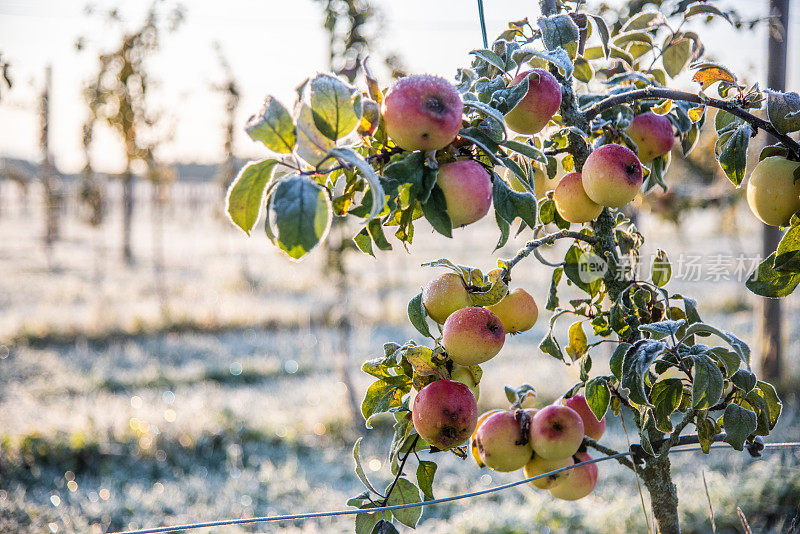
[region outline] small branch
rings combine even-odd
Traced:
[[[669,450],[672,447],[680,443],[680,434],[687,425],[692,422],[697,413],[696,410],[689,410],[681,421],[676,426],[668,439],[664,440],[661,444],[651,443],[654,447],[654,451],[656,447],[658,447],[658,453],[662,454]]]
[[[404,467],[408,459],[415,450],[417,443],[419,439],[419,435],[417,435],[408,450],[403,457],[399,466],[398,471],[392,483],[388,489],[385,497],[383,501],[383,507],[387,506],[388,501],[399,479],[403,474]]]
[[[563,230],[562,231],[544,236],[544,237],[530,241],[521,249],[516,253],[515,257],[505,262],[507,266],[504,270],[503,279],[509,274],[511,269],[520,261],[529,255],[537,248],[544,245],[551,245],[557,240],[566,238],[570,238],[586,242],[590,244],[596,244],[597,238],[579,232]]]
[[[586,447],[590,447],[595,449],[609,456],[614,455],[620,454],[619,452],[613,449],[600,444],[596,441],[588,437],[584,437],[583,443]],[[615,459],[621,464],[634,471],[634,466],[631,461],[624,457],[620,457]]]
[[[612,96],[592,105],[583,112],[587,120],[591,120],[605,110],[621,104],[638,100],[655,99],[662,98],[689,102],[716,108],[726,111],[744,120],[756,128],[765,131],[786,145],[795,156],[800,158],[800,145],[789,136],[781,133],[769,122],[746,111],[740,107],[735,102],[711,98],[688,92],[662,88],[650,87]]]
[[[286,167],[292,168],[298,171],[298,174],[306,176],[326,175],[339,170],[351,168],[350,165],[340,164],[330,168],[322,170],[318,166],[313,169],[304,171],[297,169],[294,167],[283,162],[278,162]],[[399,147],[394,147],[386,151],[377,153],[366,157],[365,160],[370,163],[377,160],[382,161],[404,150]],[[332,157],[333,156],[328,156],[320,165]]]

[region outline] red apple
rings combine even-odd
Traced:
[[[442,345],[450,358],[457,364],[465,366],[480,364],[494,357],[503,346],[505,338],[505,331],[499,318],[493,313],[485,308],[472,306],[455,311],[446,320],[443,328]]]
[[[505,410],[489,416],[480,426],[477,431],[475,440],[482,463],[492,469],[503,472],[510,472],[522,468],[530,460],[533,453],[528,435],[523,436],[520,420],[515,416],[515,412]]]
[[[671,150],[674,143],[674,135],[671,121],[665,116],[648,111],[634,117],[626,131],[627,135],[637,144],[639,161],[643,163],[648,163],[658,157],[666,154]]]
[[[582,183],[585,191],[589,198],[598,204],[609,207],[622,207],[632,200],[641,189],[643,174],[641,164],[635,153],[626,147],[616,144],[607,144],[598,148],[591,153],[587,159],[582,170]]]
[[[454,229],[474,222],[484,217],[488,212],[491,205],[492,195],[492,184],[490,176],[481,164],[473,160],[461,160],[440,166],[437,179],[437,184],[441,189],[445,197],[447,213]]]
[[[385,96],[382,105],[382,114],[388,136],[399,146],[406,150],[422,150],[429,151],[443,148],[452,142],[458,134],[462,123],[463,103],[459,94],[453,85],[443,78],[427,75],[413,75],[399,79]]]
[[[471,453],[476,462],[479,467],[485,467],[485,465],[481,459],[476,440],[478,430],[485,420],[490,416],[496,413],[504,411],[499,409],[494,409],[480,415],[477,420],[476,428],[473,432],[470,439],[470,445]]]
[[[568,407],[576,411],[580,416],[584,425],[584,432],[587,437],[598,441],[604,433],[606,426],[606,421],[604,416],[602,420],[598,420],[588,404],[584,395],[579,394],[565,400],[563,404]]]
[[[598,471],[597,464],[593,463],[575,468],[571,470],[572,475],[560,483],[550,489],[551,494],[555,497],[560,499],[572,501],[580,499],[590,494],[596,485],[598,476]],[[575,464],[593,459],[588,453],[582,452],[574,455]]]
[[[597,218],[602,211],[603,207],[595,202],[587,195],[582,182],[582,177],[580,173],[572,172],[563,177],[556,187],[554,194],[554,199],[557,211],[566,221],[576,223],[584,223],[589,222]]]
[[[561,405],[550,405],[538,411],[533,418],[531,426],[531,441],[535,453],[549,460],[556,460],[570,457],[577,452],[583,440],[584,434],[583,422],[579,414],[571,408]]]
[[[422,290],[422,301],[428,315],[439,324],[443,324],[449,315],[455,311],[472,305],[472,299],[461,276],[451,271],[429,281]]]
[[[449,380],[438,380],[423,387],[415,397],[412,408],[412,419],[414,427],[421,437],[431,445],[442,450],[448,450],[465,442],[476,428],[478,412],[477,403],[474,396],[467,386],[460,382]]]
[[[538,455],[535,455],[524,467],[524,477],[528,478],[544,474],[562,468],[575,464],[573,458],[569,457],[557,460],[548,460]],[[574,470],[568,470],[532,481],[530,482],[539,489],[550,489],[566,480],[571,475]]]
[[[532,135],[542,130],[558,110],[560,106],[562,97],[561,92],[561,87],[555,77],[546,70],[537,68],[529,71],[520,72],[511,82],[511,86],[519,84],[529,75],[527,92],[514,108],[505,115],[505,120],[508,127],[521,134]]]

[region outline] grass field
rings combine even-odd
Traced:
[[[134,229],[136,265],[127,267],[119,261],[117,210],[100,230],[79,222],[74,205],[68,203],[62,239],[48,255],[41,249],[41,206],[25,206],[5,190],[0,205],[0,532],[100,533],[133,527],[344,508],[346,499],[362,490],[352,470],[351,448],[364,423],[353,426],[340,367],[346,363],[357,398],[369,382],[358,370],[360,362],[379,353],[385,341],[403,341],[416,335],[404,319],[406,302],[434,272],[416,265],[443,255],[457,262],[491,268],[496,229],[482,222],[451,241],[431,235],[421,224],[411,254],[398,249],[374,259],[351,255],[349,293],[344,300],[322,274],[324,255],[319,251],[298,265],[281,258],[259,230],[249,239],[224,221],[214,209],[220,194],[213,186],[176,187],[164,226],[164,263],[161,282],[154,271],[148,205],[141,204]],[[756,532],[786,532],[800,502],[800,451],[768,452],[761,461],[734,451],[713,451],[709,457],[694,452],[675,456],[674,467],[685,531],[710,533],[709,498],[718,532],[742,532],[735,508],[740,506]],[[576,503],[559,502],[530,486],[476,499],[425,509],[419,532],[641,532],[647,530],[634,476],[624,468],[608,461],[600,466],[601,480],[593,496]],[[544,404],[574,383],[578,372],[538,352],[544,320],[532,330],[509,341],[500,356],[485,366],[480,408],[491,409],[503,403],[502,385],[532,382]],[[719,215],[712,213],[694,218],[680,231],[645,214],[640,221],[651,248],[704,257],[706,266],[715,255],[751,254],[759,248],[756,234],[720,233]],[[755,300],[737,280],[675,280],[671,289],[697,297],[703,317],[753,342]],[[435,494],[447,496],[518,479],[520,475],[479,471],[473,464],[440,454]],[[200,532],[346,532],[352,530],[352,518],[204,530]],[[384,456],[390,439],[386,423],[366,438],[361,451],[370,476],[380,485],[391,480]],[[787,383],[796,383],[800,373],[800,302],[796,295],[786,299]],[[544,302],[550,271],[532,259],[515,270],[515,280]],[[784,395],[785,413],[769,442],[800,438],[800,413],[796,391]],[[344,351],[340,330],[331,326],[342,312],[351,315],[354,328]],[[609,447],[628,448],[620,423],[614,419],[607,434]],[[496,254],[508,258],[523,241],[521,237]],[[607,368],[607,355],[597,353],[594,372]]]

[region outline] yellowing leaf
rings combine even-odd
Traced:
[[[672,103],[673,103],[671,99],[666,99],[660,104],[651,108],[652,112],[658,115],[664,115],[670,111],[672,107]]]
[[[711,63],[705,63],[692,67],[698,69],[691,80],[700,84],[703,91],[713,84],[719,81],[723,81],[738,86],[735,75],[725,67]]]

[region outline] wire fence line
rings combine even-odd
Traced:
[[[364,513],[370,513],[390,511],[402,509],[428,506],[476,497],[504,490],[586,465],[617,459],[628,456],[637,456],[635,451],[627,451],[581,462],[539,475],[473,492],[421,502],[371,508],[342,510],[325,512],[316,512],[224,520],[169,526],[122,531],[115,532],[110,534],[158,534],[184,531],[203,528],[297,520],[342,516],[349,516]],[[764,443],[764,450],[771,449],[777,449],[800,448],[800,442],[783,442],[781,443]],[[669,450],[669,454],[685,452],[695,452],[702,449],[699,445],[689,447],[677,447]],[[733,449],[730,445],[723,443],[718,443],[710,445],[710,449]]]

